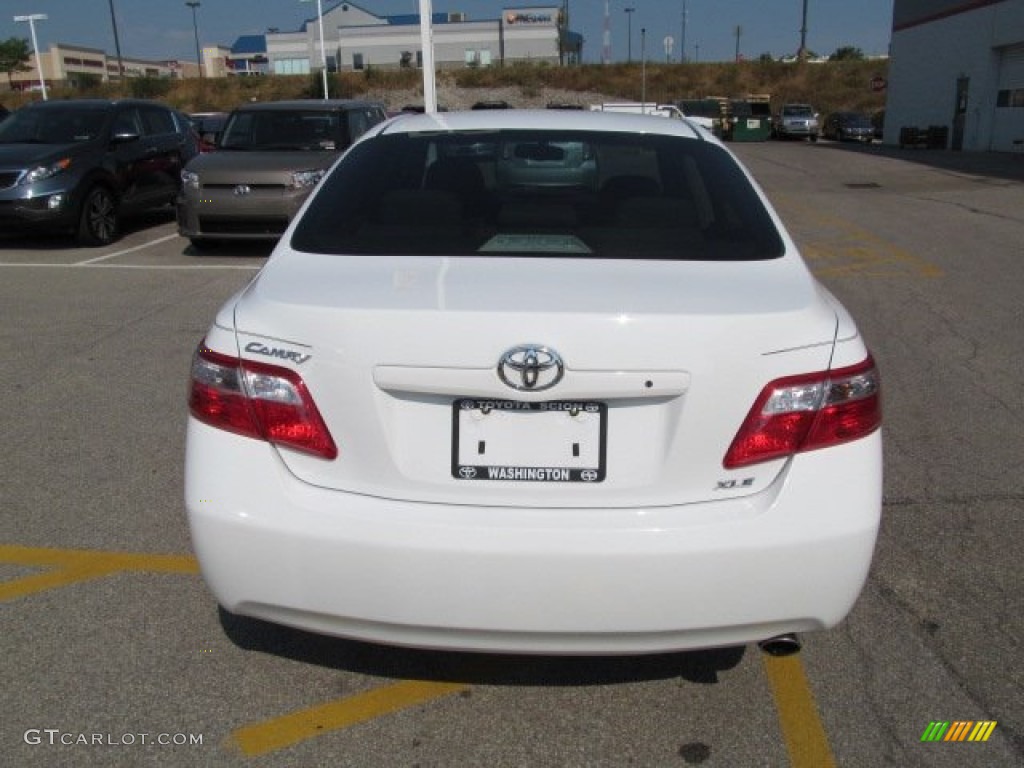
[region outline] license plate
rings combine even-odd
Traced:
[[[591,401],[524,402],[507,400],[463,398],[453,402],[452,474],[456,479],[534,482],[602,482],[605,477],[605,449],[607,426],[607,408],[605,404]]]

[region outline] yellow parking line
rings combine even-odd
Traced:
[[[466,689],[464,684],[418,681],[404,681],[390,685],[236,729],[232,734],[232,741],[247,756],[262,755],[329,732],[340,729]]]
[[[247,756],[266,754],[305,740],[467,689],[465,684],[408,680],[238,728],[232,733],[231,740]],[[194,557],[187,555],[168,555],[43,548],[0,545],[0,563],[48,569],[44,572],[0,583],[0,602],[51,589],[124,571],[190,574],[199,574],[198,565]],[[765,670],[771,685],[781,728],[792,768],[835,768],[835,762],[799,656],[775,657],[764,655]]]
[[[198,574],[198,566],[194,557],[186,555],[168,555],[25,547],[0,544],[0,562],[51,570],[0,583],[0,602],[86,580],[94,579],[122,571]]]
[[[831,230],[832,237],[824,241],[812,236],[798,238],[801,250],[815,268],[815,274],[822,277],[833,276],[894,277],[910,273],[920,277],[937,278],[945,275],[942,268],[848,220],[796,202],[792,197],[776,196],[776,206],[789,218],[803,217],[818,227]],[[796,224],[789,227],[795,238]]]
[[[766,672],[772,687],[779,720],[789,756],[791,768],[835,768],[835,761],[799,656],[772,657],[764,653],[763,657]]]

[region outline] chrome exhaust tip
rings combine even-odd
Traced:
[[[799,652],[802,646],[801,642],[795,633],[788,633],[760,641],[758,645],[761,651],[771,656],[780,657],[788,656]]]

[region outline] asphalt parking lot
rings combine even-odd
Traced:
[[[135,222],[116,246],[81,250],[60,239],[0,236],[0,388],[7,396],[0,428],[0,671],[4,684],[0,749],[7,765],[444,766],[793,766],[1006,767],[1024,764],[1024,559],[1024,479],[1019,438],[1024,431],[1024,156],[983,156],[851,146],[775,142],[734,146],[772,199],[814,270],[854,313],[883,372],[886,472],[883,526],[869,582],[853,612],[838,629],[805,637],[802,653],[781,660],[751,647],[648,657],[570,659],[415,652],[352,643],[220,616],[196,569],[181,501],[186,382],[190,356],[222,301],[256,275],[270,250],[247,245],[199,256],[178,236],[170,213]]]

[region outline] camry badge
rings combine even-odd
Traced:
[[[564,372],[563,361],[555,351],[545,346],[528,344],[515,347],[505,352],[500,359],[497,370],[499,378],[508,386],[521,391],[541,391],[553,387],[562,379]]]

